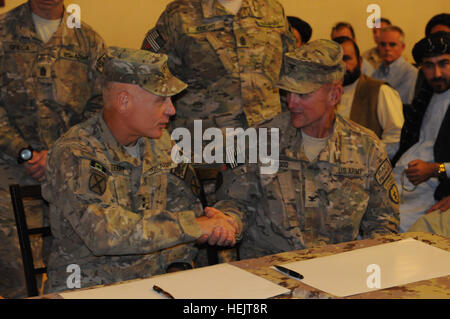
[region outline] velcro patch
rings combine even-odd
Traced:
[[[194,169],[187,163],[182,163],[177,166],[178,167],[171,169],[171,173],[181,179],[188,185],[190,185],[192,191],[195,196],[199,197],[201,192],[201,186]]]
[[[104,53],[97,59],[95,67],[98,72],[101,73],[103,72],[105,60],[108,54]]]
[[[392,167],[389,160],[387,159],[385,159],[382,164],[381,164],[377,170],[376,175],[375,173],[375,178],[377,182],[380,186],[384,184],[390,175],[392,171]]]
[[[106,174],[110,175],[107,169],[100,163],[93,160],[91,160],[90,165],[90,167],[96,170],[105,174]]]
[[[153,52],[158,53],[164,46],[166,42],[162,37],[158,29],[154,28],[148,32],[144,40],[142,47],[142,49],[149,50]]]
[[[89,189],[93,192],[101,196],[105,193],[106,189],[107,176],[102,174],[97,173],[96,171],[92,170],[91,173],[89,180]]]
[[[398,189],[396,184],[395,183],[390,187],[389,192],[389,196],[392,202],[396,203],[394,204],[399,204],[399,194]]]

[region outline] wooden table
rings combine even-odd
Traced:
[[[291,294],[275,297],[279,299],[450,299],[450,276],[417,282],[405,285],[352,296],[344,298],[339,298],[314,288],[294,279],[288,277],[269,267],[278,264],[286,263],[330,255],[381,244],[393,242],[408,238],[412,238],[450,252],[450,238],[448,238],[428,233],[416,232],[414,233],[405,233],[393,235],[381,236],[373,239],[369,239],[324,246],[308,249],[288,252],[251,259],[233,262],[229,263],[289,289],[292,290]],[[61,298],[58,293],[34,298],[57,299]],[[94,289],[99,287],[85,288],[88,289]]]

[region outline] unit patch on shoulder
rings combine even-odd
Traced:
[[[394,204],[399,204],[399,194],[398,189],[396,184],[394,183],[391,187],[389,191],[389,196],[392,202],[396,203]]]
[[[103,174],[98,173],[93,170],[92,169],[91,174],[89,180],[89,189],[93,192],[101,196],[105,193],[106,189],[107,176]]]
[[[377,170],[375,174],[375,178],[377,182],[380,186],[384,184],[390,175],[392,171],[392,167],[388,159],[385,159],[382,163]]]

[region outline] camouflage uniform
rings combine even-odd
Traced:
[[[70,273],[66,272],[67,265],[76,264],[81,268],[81,287],[110,283],[164,273],[169,265],[176,262],[191,263],[197,252],[193,242],[203,234],[195,218],[204,214],[198,197],[199,184],[194,171],[188,164],[175,164],[171,157],[172,142],[168,133],[165,129],[160,139],[141,138],[137,141],[140,151],[140,159],[131,156],[115,139],[104,120],[101,113],[89,120],[73,127],[56,143],[50,153],[47,168],[47,180],[43,185],[43,195],[50,203],[50,222],[54,239],[48,265],[48,291],[67,290],[66,282]],[[167,96],[177,93],[187,86],[168,72],[166,56],[140,51],[142,59],[137,64],[131,64],[133,55],[126,56],[130,50],[112,47],[98,65],[108,81],[137,84],[152,92]],[[135,76],[139,71],[142,76]]]
[[[0,281],[0,295],[11,297],[25,297],[25,290],[22,265],[10,199],[8,185],[16,183],[23,184],[37,184],[34,180],[26,175],[22,165],[16,164],[19,150],[30,145],[37,151],[49,149],[60,135],[70,127],[98,109],[100,103],[88,100],[100,94],[92,68],[95,60],[104,50],[103,40],[87,25],[82,23],[80,29],[70,29],[67,25],[68,14],[64,13],[60,26],[47,43],[43,42],[36,33],[29,3],[26,3],[0,16],[0,80],[1,86],[0,97],[0,271],[2,275]],[[30,226],[42,225],[42,213],[38,205],[31,209],[33,215],[29,217]],[[40,254],[39,248],[35,253]]]
[[[169,58],[169,66],[173,73],[189,85],[188,89],[174,101],[177,111],[174,127],[185,127],[193,131],[193,119],[203,119],[203,129],[210,127],[238,127],[253,126],[265,120],[272,118],[281,112],[279,91],[275,86],[281,67],[283,53],[294,46],[294,37],[290,30],[282,6],[275,0],[243,0],[241,10],[234,16],[230,13],[216,0],[180,0],[170,3],[159,19],[155,28],[149,31],[141,48],[168,54]]]
[[[280,150],[279,171],[273,174],[260,174],[261,164],[244,165],[224,173],[224,184],[220,192],[220,198],[228,200],[228,206],[224,204],[222,209],[239,213],[246,229],[240,248],[241,258],[250,258],[287,251],[354,240],[360,234],[364,237],[397,232],[399,221],[398,192],[391,166],[383,145],[373,132],[335,114],[334,127],[325,147],[312,162],[307,158],[303,147],[301,131],[290,124],[290,113],[284,113],[263,126],[280,129]],[[337,43],[326,40],[316,40],[300,48],[294,53],[286,53],[286,68],[282,74],[278,86],[300,94],[305,94],[316,90],[326,83],[332,82],[342,78],[345,68],[342,63],[342,50]],[[299,91],[299,83],[303,84],[301,89],[307,91]],[[231,200],[236,200],[239,204],[235,206]]]

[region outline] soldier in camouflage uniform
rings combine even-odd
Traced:
[[[224,183],[220,191],[220,198],[235,200],[240,204],[234,207],[230,200],[223,208],[241,215],[245,230],[240,249],[241,258],[249,258],[293,250],[354,240],[360,235],[364,237],[398,232],[399,221],[398,192],[391,166],[383,146],[373,132],[336,114],[334,110],[342,92],[342,80],[346,68],[342,61],[342,49],[337,43],[327,40],[317,40],[286,54],[284,70],[277,85],[288,92],[289,113],[283,114],[273,119],[267,126],[280,128],[280,150],[279,171],[274,174],[260,174],[261,165],[242,165],[232,170],[227,170],[224,175]]]
[[[0,294],[9,297],[25,297],[25,288],[21,258],[9,192],[8,185],[18,183],[23,185],[35,184],[43,179],[47,152],[59,136],[69,128],[100,108],[102,103],[94,98],[101,95],[100,87],[97,83],[93,67],[96,60],[104,51],[104,43],[100,36],[86,24],[81,23],[81,28],[71,28],[66,24],[70,14],[65,12],[62,0],[44,3],[40,0],[32,0],[0,16],[0,188],[0,274]],[[55,25],[57,29],[49,39],[42,39],[34,22],[36,18],[50,23],[57,22],[60,17],[60,23]],[[42,226],[42,214],[39,202],[31,207],[31,215],[27,216],[29,225],[33,227]],[[33,157],[28,163],[18,164],[19,151],[30,146],[33,151]],[[40,256],[40,240],[32,241],[36,254]]]
[[[75,126],[58,141],[50,152],[47,170],[47,180],[43,186],[43,195],[50,203],[50,222],[54,239],[48,266],[48,292],[66,290],[68,276],[67,267],[72,264],[79,265],[81,272],[81,288],[156,275],[168,271],[191,268],[193,260],[197,253],[196,242],[223,245],[234,245],[239,226],[234,219],[211,207],[205,208],[206,216],[198,198],[199,184],[193,169],[189,164],[177,164],[171,159],[172,142],[165,128],[170,117],[176,113],[169,97],[185,89],[186,85],[171,74],[167,65],[167,56],[146,51],[111,47],[97,65],[105,80],[103,91],[104,111],[87,121]]]
[[[149,31],[141,48],[168,54],[169,58],[169,66],[173,73],[189,85],[187,91],[173,102],[178,110],[174,127],[185,127],[192,130],[194,119],[203,119],[203,129],[210,127],[238,127],[253,126],[261,122],[272,118],[281,112],[279,92],[275,85],[278,78],[282,63],[283,52],[294,46],[295,39],[289,28],[282,5],[274,0],[243,0],[240,9],[234,14],[226,9],[219,0],[178,0],[169,4],[159,19],[155,28]]]
[[[154,52],[164,53],[169,56],[169,67],[174,74],[189,85],[186,91],[174,100],[177,113],[170,125],[172,129],[180,127],[189,129],[193,138],[194,120],[202,120],[202,130],[213,127],[222,128],[241,128],[251,127],[270,119],[281,113],[282,109],[279,92],[275,85],[282,65],[283,53],[294,47],[296,38],[291,31],[281,4],[275,0],[177,0],[170,3],[160,17],[155,27],[148,32],[141,47]],[[220,165],[202,163],[195,165],[203,186],[207,202],[214,203],[216,187],[215,178],[219,172]]]

